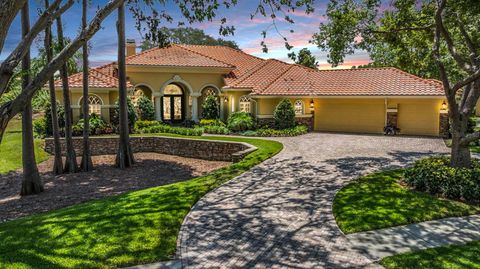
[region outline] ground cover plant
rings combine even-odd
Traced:
[[[442,199],[421,192],[417,192],[405,187],[400,184],[404,171],[402,170],[395,170],[393,171],[381,172],[368,175],[358,179],[346,186],[338,192],[335,198],[333,206],[333,211],[338,225],[342,231],[346,234],[383,228],[449,217],[475,214],[480,212],[480,208],[476,206],[467,204],[457,201]]]
[[[203,129],[201,128],[176,127],[161,123],[157,121],[137,121],[135,124],[135,132],[140,134],[153,133],[170,133],[188,136],[199,136],[203,134]]]
[[[257,130],[253,131],[247,131],[243,133],[243,135],[248,136],[269,137],[287,137],[296,136],[300,135],[305,134],[308,132],[308,127],[304,125],[299,125],[294,127],[280,130],[269,128],[261,128]]]
[[[10,123],[4,135],[4,140],[0,144],[0,174],[8,173],[8,172],[16,170],[22,167],[22,150],[21,152],[22,143],[21,120],[14,120],[10,122]],[[41,148],[42,140],[35,140],[35,156],[37,163],[44,161],[48,158],[48,154]]]
[[[0,237],[3,241],[0,245],[0,268],[111,268],[171,259],[175,253],[177,236],[183,219],[197,200],[204,196],[207,192],[276,154],[283,148],[279,142],[245,138],[223,137],[201,137],[204,139],[247,142],[258,148],[239,162],[213,172],[208,175],[177,183],[133,192],[109,198],[98,200],[0,224]]]
[[[480,268],[480,241],[475,241],[462,245],[457,246],[455,245],[434,248],[407,253],[385,258],[380,262],[386,269],[409,268],[421,269],[423,268],[428,269],[432,268],[441,269],[461,269],[470,268],[468,269]]]

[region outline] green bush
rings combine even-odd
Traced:
[[[133,103],[132,103],[130,98],[127,98],[127,106],[128,122],[130,129],[132,129],[137,119],[137,117]],[[119,124],[119,102],[118,99],[115,103],[114,116],[113,114],[112,123],[113,125],[118,126]]]
[[[225,127],[225,123],[220,120],[216,119],[201,119],[199,123],[200,126],[220,126]]]
[[[204,101],[202,105],[202,118],[205,119],[217,119],[219,116],[219,105],[217,99],[217,97],[213,95],[209,95]]]
[[[107,123],[99,116],[94,113],[90,115],[89,120],[89,135],[93,135],[112,134],[114,131],[112,126]],[[80,119],[77,124],[73,125],[72,131],[74,136],[82,136],[83,134],[84,124],[84,120]]]
[[[141,96],[138,101],[137,103],[138,119],[141,120],[146,120],[150,121],[155,119],[155,112],[154,108],[153,103],[150,98],[149,98],[145,96]]]
[[[45,117],[41,117],[33,121],[33,129],[35,137],[41,138],[45,138],[47,134],[47,121]]]
[[[258,129],[256,132],[256,136],[265,137],[287,137],[296,136],[300,135],[305,134],[308,132],[308,127],[304,125],[300,125],[292,128],[279,130],[267,128],[265,129]]]
[[[472,160],[474,166],[470,169],[464,168],[455,168],[450,166],[450,159],[447,157],[433,157],[416,161],[413,166],[405,171],[404,179],[407,184],[419,191],[427,192],[433,195],[438,195],[446,198],[459,199],[463,199],[470,202],[480,202],[480,161],[476,159]]]
[[[160,125],[162,124],[158,121],[152,120],[139,120],[135,122],[135,128],[134,128],[136,132],[143,129],[154,126]]]
[[[277,129],[287,129],[295,127],[296,123],[295,122],[295,113],[294,108],[291,102],[287,99],[282,99],[275,109],[274,113],[275,127]]]
[[[207,125],[202,127],[204,132],[206,133],[213,134],[228,134],[230,133],[229,129],[223,126],[211,125]]]
[[[48,137],[53,136],[52,118],[51,111],[51,107],[50,103],[48,103],[45,108],[45,114],[46,126],[45,130],[44,137]],[[65,127],[65,116],[64,107],[61,105],[57,104],[57,114],[60,131],[64,129]]]
[[[255,129],[255,123],[254,119],[250,113],[242,112],[234,112],[229,115],[227,123],[227,128],[230,130],[234,132],[241,132]]]
[[[162,124],[152,126],[148,127],[138,130],[140,133],[170,133],[188,136],[200,136],[204,133],[202,128],[193,128],[177,127],[173,127],[168,125]]]

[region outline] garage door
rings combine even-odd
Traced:
[[[354,132],[359,133],[382,133],[385,120],[385,107],[383,99],[317,99],[315,102],[315,130],[322,131]]]
[[[418,102],[402,102],[398,104],[398,120],[397,125],[400,130],[400,134],[411,135],[421,135],[438,136],[439,130],[439,108],[438,101],[420,101]]]

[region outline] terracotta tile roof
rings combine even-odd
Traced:
[[[107,74],[106,73],[109,69],[113,70],[113,66],[103,66],[100,70],[104,72],[100,72],[97,68],[93,68],[89,70],[89,87],[94,88],[118,88],[118,80],[117,78]],[[83,88],[83,72],[81,72],[73,75],[69,76],[68,80],[70,88]],[[62,87],[62,80],[58,78],[55,82],[55,87]],[[127,87],[132,87],[131,83],[127,81]]]
[[[265,60],[232,48],[225,46],[217,46],[195,45],[185,45],[176,45],[184,48],[221,61],[230,65],[235,66],[235,69],[229,74],[225,78],[225,82],[227,86],[234,81],[247,73],[248,71],[265,62]]]
[[[301,67],[297,65],[292,65],[291,69],[284,73],[276,80],[263,89],[253,89],[252,95],[277,95],[340,96],[440,96],[444,95],[442,85],[435,81],[421,78],[395,68],[378,68],[356,69],[328,70],[317,70]]]
[[[163,48],[153,48],[126,58],[126,65],[162,66],[201,67],[235,68],[234,66],[208,56],[201,54],[178,45],[174,45]]]

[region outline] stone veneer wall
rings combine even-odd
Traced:
[[[297,124],[301,125],[305,125],[308,127],[309,131],[312,131],[313,130],[314,122],[313,117],[296,117],[295,120]],[[267,126],[270,128],[274,128],[275,122],[274,118],[257,118],[257,122],[259,126],[264,127],[262,126]]]
[[[449,117],[448,113],[442,112],[440,113],[439,126],[439,136],[446,139],[450,137],[449,122]]]
[[[150,152],[194,158],[218,161],[230,161],[235,162],[239,161],[248,154],[257,149],[247,143],[220,141],[180,138],[174,138],[151,136],[147,137],[130,137],[132,149],[134,153],[141,152]],[[118,137],[90,137],[92,155],[113,155],[117,153],[118,145]],[[77,156],[81,156],[83,151],[82,146],[82,138],[74,138],[74,145]],[[54,148],[53,139],[45,139],[45,150],[51,154],[54,152]],[[62,143],[62,155],[65,151],[64,140]]]

